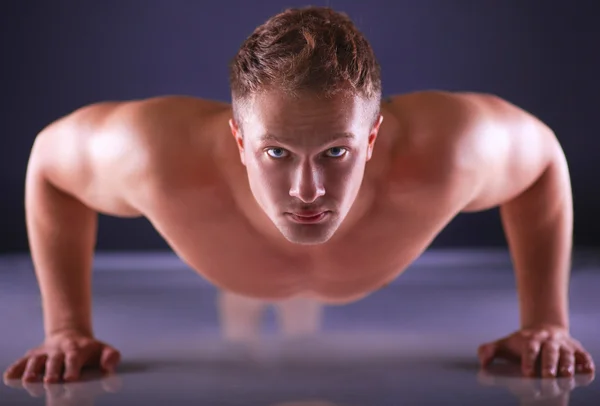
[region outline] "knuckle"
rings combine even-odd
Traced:
[[[572,356],[568,356],[564,357],[561,357],[561,362],[566,365],[571,365],[575,364],[575,358]]]
[[[557,340],[561,339],[562,335],[560,332],[554,331],[549,331],[547,334],[547,339],[550,340]]]
[[[69,354],[68,354],[66,358],[66,363],[69,365],[74,367],[79,365],[83,363],[84,361],[84,357],[82,353],[80,352],[73,352]]]
[[[567,346],[562,346],[560,350],[562,356],[573,357],[575,353],[573,349]]]
[[[544,346],[546,350],[553,353],[559,351],[561,347],[560,343],[558,341],[550,339],[550,340],[545,341]]]
[[[520,335],[522,338],[529,339],[533,338],[539,333],[533,330],[522,330],[521,332],[520,330]]]
[[[524,360],[530,362],[534,362],[538,356],[539,354],[539,352],[535,351],[527,351],[524,355]]]
[[[78,351],[79,347],[79,346],[76,342],[72,340],[69,340],[67,341],[61,345],[61,349],[66,353],[76,351]]]
[[[81,356],[81,352],[77,350],[70,350],[65,353],[65,358],[70,362],[76,361]]]
[[[566,366],[571,366],[575,364],[575,362],[574,358],[570,357],[563,357],[565,358],[561,358],[561,364],[565,365]]]
[[[539,351],[539,348],[540,346],[538,342],[533,340],[529,340],[524,343],[524,348],[527,353],[535,353]]]

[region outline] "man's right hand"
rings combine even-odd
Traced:
[[[5,371],[4,380],[21,379],[28,382],[34,382],[43,379],[44,382],[75,381],[80,378],[82,368],[96,368],[105,373],[112,373],[120,361],[120,353],[114,348],[88,335],[77,332],[61,332],[47,337],[42,345],[27,352],[25,356],[14,363]]]

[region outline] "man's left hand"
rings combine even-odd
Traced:
[[[580,342],[571,337],[567,329],[560,327],[545,327],[523,329],[501,339],[481,345],[478,350],[478,354],[481,366],[485,368],[496,359],[501,359],[513,362],[520,363],[523,374],[530,377],[539,376],[547,378],[572,376],[576,373],[594,374],[595,368],[591,355],[585,350]]]

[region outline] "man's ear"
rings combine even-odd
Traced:
[[[234,138],[239,151],[240,157],[240,159],[243,165],[245,165],[244,152],[244,141],[239,126],[234,119],[230,119],[229,121],[229,125],[231,130],[231,132]]]
[[[368,141],[367,160],[367,161],[371,159],[373,152],[374,147],[383,119],[383,115],[380,114],[371,131],[369,135]]]

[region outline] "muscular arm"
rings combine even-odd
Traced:
[[[475,197],[466,208],[466,212],[495,206],[500,208],[501,218],[515,270],[520,308],[521,328],[552,326],[569,328],[568,311],[568,294],[572,241],[573,207],[568,166],[563,152],[553,132],[536,118],[509,104],[497,99],[481,99],[482,125],[478,126],[480,133],[473,135],[479,138],[477,151],[481,152],[480,187]]]
[[[549,326],[558,326],[569,330],[568,297],[573,224],[573,208],[570,183],[566,160],[559,147],[555,147],[549,162],[540,175],[531,186],[517,196],[502,205],[500,211],[505,232],[511,251],[517,279],[520,307],[521,328]]]
[[[34,268],[42,298],[45,338],[42,344],[30,350],[5,371],[4,379],[22,379],[33,383],[42,376],[45,383],[78,380],[82,366],[99,367],[104,371],[113,371],[120,359],[120,353],[114,348],[96,338],[92,326],[91,272],[96,239],[98,213],[121,217],[141,216],[144,211],[143,206],[151,203],[152,185],[170,183],[164,176],[180,173],[169,163],[181,161],[181,151],[189,151],[186,143],[191,114],[188,99],[159,98],[132,102],[97,104],[80,109],[48,126],[36,137],[27,168],[25,201],[27,228]],[[187,120],[176,114],[187,114]],[[198,155],[189,154],[194,160]]]
[[[91,321],[91,265],[96,236],[97,213],[72,196],[59,189],[49,181],[38,150],[41,143],[36,144],[28,170],[26,185],[26,221],[31,254],[41,294],[44,319],[44,328],[46,336],[65,330],[75,330],[87,335],[93,335]]]
[[[25,191],[26,222],[31,254],[42,300],[45,332],[47,337],[59,331],[72,330],[93,336],[91,317],[91,271],[96,238],[98,212],[120,216],[131,216],[135,212],[128,206],[120,185],[116,179],[123,180],[123,165],[116,164],[120,144],[116,141],[120,135],[116,133],[107,133],[107,119],[116,109],[116,105],[104,104],[84,108],[50,125],[37,136],[31,152],[27,170]]]

